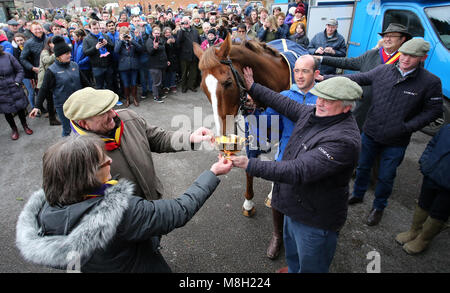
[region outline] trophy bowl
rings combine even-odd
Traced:
[[[227,136],[220,136],[215,138],[215,142],[218,149],[224,153],[226,158],[228,158],[233,154],[240,152],[245,145],[246,139],[247,138],[242,137],[232,134],[231,134]]]

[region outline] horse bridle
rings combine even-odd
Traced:
[[[247,101],[248,101],[247,92],[244,81],[240,74],[239,74],[235,68],[232,63],[232,60],[228,58],[227,60],[220,60],[220,63],[224,64],[229,66],[231,71],[238,86],[239,90],[239,100],[240,98],[238,112],[241,112],[242,115],[248,115],[250,111],[251,112],[250,114],[254,112],[255,111],[255,107],[250,107],[246,105]]]

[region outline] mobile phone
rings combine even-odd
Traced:
[[[98,42],[101,42],[99,43],[103,42],[104,38],[103,40],[103,37],[100,37],[98,40]]]

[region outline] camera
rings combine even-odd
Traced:
[[[98,40],[98,42],[102,43],[104,39],[102,38],[104,37],[100,37]]]
[[[130,35],[127,34],[122,37],[125,39],[130,39],[131,38]]]

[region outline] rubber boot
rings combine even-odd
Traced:
[[[403,248],[407,253],[412,255],[417,254],[423,251],[427,248],[429,244],[436,235],[438,235],[444,226],[444,221],[439,220],[432,218],[429,216],[423,224],[422,230],[417,237],[413,240],[403,245]]]
[[[280,212],[273,208],[272,207],[272,212],[274,231],[273,231],[271,240],[267,249],[266,254],[268,258],[273,260],[277,258],[281,249],[281,248],[283,241],[283,227],[284,215]]]
[[[61,123],[56,117],[56,113],[54,112],[49,111],[48,113],[49,115],[49,124],[52,126],[56,126],[61,125]]]
[[[125,107],[128,108],[130,104],[130,89],[129,87],[125,87],[123,88],[124,92],[124,95],[126,100],[124,104]]]
[[[413,217],[411,226],[409,230],[398,234],[395,239],[398,244],[403,245],[408,242],[414,240],[419,234],[421,232],[423,223],[424,223],[428,216],[428,212],[424,210],[417,205],[416,206]]]
[[[32,135],[33,133],[33,132],[28,126],[25,122],[24,124],[22,124],[24,130],[27,135]]]
[[[131,89],[131,95],[132,95],[134,100],[133,101],[134,104],[137,108],[139,105],[139,99],[137,95],[137,86],[132,86]]]
[[[17,140],[19,138],[19,134],[18,130],[16,126],[15,126],[13,127],[12,128],[11,139],[13,140]]]

